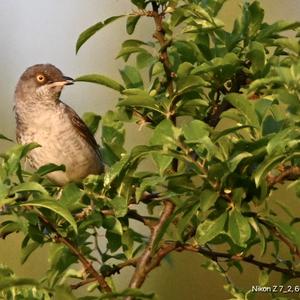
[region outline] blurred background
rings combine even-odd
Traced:
[[[122,41],[127,39],[125,28],[125,19],[119,20],[102,30],[89,40],[80,50],[78,55],[75,54],[75,44],[79,34],[88,27],[113,15],[125,14],[131,11],[130,0],[62,0],[58,1],[48,0],[16,0],[12,1],[0,0],[0,39],[2,45],[0,55],[0,133],[14,139],[15,134],[15,123],[13,109],[13,96],[16,83],[22,72],[29,66],[39,63],[52,63],[62,70],[66,76],[75,77],[90,73],[97,73],[104,74],[118,80],[120,78],[118,70],[122,67],[122,61],[115,60]],[[157,290],[160,299],[207,299],[211,297],[215,299],[226,299],[230,295],[223,291],[225,280],[216,273],[205,270],[201,266],[204,260],[200,255],[179,253],[172,255],[171,260],[163,263],[162,267],[152,272],[144,287],[146,291]],[[116,104],[118,94],[104,87],[85,83],[78,83],[66,88],[62,95],[62,100],[73,107],[81,115],[87,111],[93,111],[102,115]],[[24,266],[20,266],[19,259],[21,238],[8,236],[5,240],[0,240],[0,263],[6,264],[14,270],[18,276],[26,276],[38,278],[43,272],[47,264],[47,249],[42,249],[30,258]],[[300,14],[300,0],[260,0],[261,4],[265,11],[267,21],[272,21],[280,19],[297,20]],[[225,23],[230,28],[234,19],[240,14],[239,5],[244,1],[228,0],[220,16]],[[238,280],[243,288],[249,288],[258,282],[257,273],[250,267],[243,276],[233,272],[232,277]],[[134,38],[151,39],[153,28],[152,19],[145,20],[135,33]],[[122,273],[117,285],[125,287],[131,271],[126,268]],[[129,137],[128,146],[138,143],[138,138],[142,139],[145,133],[134,131],[133,135]],[[0,140],[0,152],[8,148],[8,143]],[[267,299],[264,295],[262,299]]]

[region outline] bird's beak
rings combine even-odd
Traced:
[[[56,81],[49,84],[47,85],[52,88],[57,88],[61,89],[66,85],[70,85],[74,83],[74,81],[71,77],[63,76],[62,78],[63,80]]]
[[[64,85],[70,85],[74,84],[74,79],[70,78],[72,77],[63,76],[64,81],[65,79],[64,83],[65,81]]]

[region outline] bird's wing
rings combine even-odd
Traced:
[[[93,135],[90,131],[86,124],[83,121],[77,114],[73,109],[64,103],[62,103],[65,111],[69,118],[71,122],[78,131],[78,132],[84,139],[88,141],[90,145],[94,148],[95,151],[98,155],[101,160],[101,154],[99,150],[98,145]]]

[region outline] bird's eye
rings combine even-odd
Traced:
[[[36,76],[37,81],[40,83],[44,82],[45,80],[45,76],[41,74],[40,74]]]

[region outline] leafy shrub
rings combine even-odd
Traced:
[[[44,176],[49,172],[60,170],[64,166],[46,165],[32,174],[22,170],[20,161],[35,145],[15,146],[1,156],[0,179],[0,206],[5,219],[0,226],[0,236],[4,238],[9,234],[20,231],[24,236],[21,259],[23,264],[34,250],[46,244],[50,245],[50,265],[41,281],[15,277],[7,267],[0,267],[0,296],[6,299],[50,299],[54,294],[57,299],[76,299],[71,290],[88,285],[88,291],[98,288],[103,296],[85,296],[77,299],[107,299],[111,298],[148,299],[154,297],[139,290],[149,273],[158,266],[167,255],[174,251],[192,251],[208,258],[207,268],[220,272],[225,279],[225,289],[237,299],[249,299],[255,297],[255,292],[239,289],[226,274],[232,268],[237,268],[243,276],[243,264],[252,264],[261,270],[259,285],[267,285],[269,273],[274,272],[282,274],[282,285],[299,276],[300,238],[297,212],[290,211],[283,198],[279,203],[270,197],[280,184],[289,182],[296,195],[300,196],[300,146],[299,112],[300,70],[299,22],[280,21],[270,24],[264,22],[264,12],[258,1],[243,4],[241,16],[235,21],[232,31],[226,31],[217,14],[226,0],[130,0],[135,7],[129,15],[115,16],[91,26],[80,35],[76,47],[76,52],[98,31],[116,20],[126,18],[127,34],[132,35],[141,18],[151,18],[154,22],[153,41],[130,39],[123,42],[118,57],[124,60],[125,66],[120,72],[123,84],[98,73],[79,76],[77,80],[104,85],[119,92],[119,100],[114,110],[101,117],[94,113],[85,114],[85,120],[95,134],[100,121],[102,132],[102,152],[108,168],[104,175],[89,175],[80,186],[72,182],[62,188],[50,184]],[[146,126],[151,132],[148,142],[128,150],[124,148],[126,122],[136,122],[136,130],[143,130]],[[134,267],[134,272],[125,291],[116,291],[111,277],[129,266]],[[147,236],[132,224],[133,219],[149,229]],[[141,167],[145,160],[154,162],[152,167]],[[286,214],[277,214],[280,207]],[[294,293],[299,286],[294,286]]]

